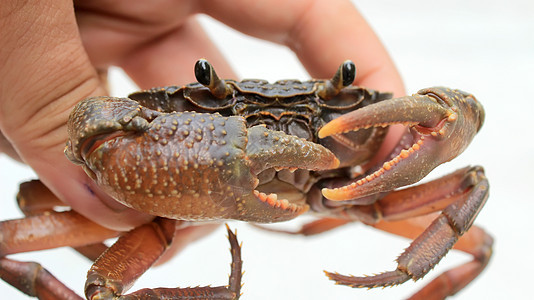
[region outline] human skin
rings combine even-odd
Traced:
[[[392,61],[378,38],[350,1],[276,0],[249,1],[245,0],[121,1],[99,0],[76,1],[52,0],[26,2],[13,0],[5,0],[0,7],[0,116],[0,151],[29,165],[39,177],[61,200],[86,217],[110,229],[127,230],[151,220],[153,216],[132,210],[116,202],[101,191],[82,169],[68,161],[63,152],[67,138],[66,124],[70,111],[77,102],[89,96],[107,95],[105,73],[109,65],[119,66],[143,89],[155,86],[178,85],[195,81],[192,72],[184,72],[180,66],[192,66],[198,58],[206,58],[214,65],[222,78],[237,78],[232,70],[193,16],[198,13],[204,13],[246,34],[286,46],[292,50],[313,78],[329,78],[343,60],[351,58],[356,64],[359,72],[354,84],[384,91],[391,91],[398,96],[404,94],[403,84]],[[214,229],[213,224],[186,229],[183,233],[182,246]],[[390,130],[385,147],[395,142],[402,128],[396,127]]]

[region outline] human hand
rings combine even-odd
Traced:
[[[47,0],[33,3],[6,0],[0,8],[0,64],[2,68],[0,75],[0,130],[7,139],[7,143],[0,142],[0,150],[9,154],[12,147],[20,159],[32,167],[44,183],[61,199],[75,210],[98,223],[114,229],[125,230],[146,222],[153,217],[122,206],[102,193],[80,168],[69,162],[63,154],[66,138],[66,121],[73,106],[83,98],[107,94],[102,76],[110,65],[120,66],[142,88],[195,82],[192,72],[187,71],[199,57],[207,58],[216,68],[221,78],[236,78],[229,66],[192,16],[197,13],[205,13],[234,28],[247,34],[284,45],[292,50],[314,78],[329,78],[343,60],[349,58],[354,60],[358,69],[356,84],[382,90],[392,91],[398,95],[403,94],[402,83],[389,56],[368,25],[349,1],[294,1],[268,0],[251,2],[243,0],[223,1],[173,1],[167,0],[144,2],[97,0],[76,2],[73,9],[72,2]]]

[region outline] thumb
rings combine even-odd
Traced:
[[[74,165],[67,160],[63,153],[67,136],[66,123],[70,112],[76,103],[85,97],[107,94],[99,77],[90,62],[81,42],[71,1],[46,0],[34,2],[4,1],[0,7],[0,65],[3,69],[0,73],[0,130],[22,160],[33,168],[43,182],[64,202],[83,215],[104,226],[119,230],[125,230],[150,220],[151,216],[134,211],[117,203],[101,192],[79,167]]]

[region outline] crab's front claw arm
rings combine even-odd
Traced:
[[[336,168],[339,162],[333,153],[321,145],[260,126],[247,128],[244,118],[192,112],[176,112],[164,113],[151,110],[130,99],[124,98],[98,97],[85,100],[76,106],[70,117],[68,124],[69,139],[65,152],[68,158],[83,167],[86,172],[101,187],[118,201],[132,208],[158,216],[184,220],[234,219],[260,222],[271,222],[291,219],[307,210],[307,206],[279,199],[276,194],[267,194],[255,190],[259,183],[258,174],[269,168],[281,169],[286,168],[318,170]]]
[[[324,126],[319,132],[319,138],[364,128],[402,124],[408,127],[407,131],[386,161],[382,162],[368,173],[345,186],[331,189],[323,189],[323,195],[330,200],[347,200],[354,199],[377,193],[390,191],[396,188],[418,182],[437,166],[454,158],[466,148],[482,125],[484,120],[484,110],[480,103],[471,95],[462,91],[439,87],[435,87],[421,90],[415,95],[388,100],[364,107],[333,120]]]

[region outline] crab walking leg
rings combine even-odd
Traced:
[[[55,207],[63,207],[66,205],[57,198],[40,180],[31,180],[33,181],[24,182],[20,184],[19,192],[17,196],[17,202],[20,209],[26,216],[31,216],[53,212]],[[76,247],[72,248],[93,262],[95,260],[108,248],[103,242],[98,242],[98,243]]]
[[[119,233],[115,231],[105,228],[87,219],[74,211],[68,211],[64,212],[52,212],[48,214],[33,216],[21,219],[8,220],[0,222],[0,258],[10,254],[56,248],[67,246],[80,246],[91,244],[111,238],[116,237]]]
[[[455,294],[466,286],[478,276],[485,268],[491,258],[492,252],[493,238],[482,229],[476,226],[472,226],[457,242],[453,248],[472,255],[473,259],[466,263],[446,271],[434,279],[415,294],[410,297],[411,300],[442,299]],[[374,227],[391,233],[409,238],[415,238],[413,233],[424,231],[430,220],[424,216],[401,221],[389,222],[381,222],[373,226]]]
[[[231,247],[232,262],[231,265],[231,273],[229,277],[229,284],[226,286],[213,287],[209,286],[204,287],[182,288],[168,288],[146,289],[140,290],[118,298],[126,300],[147,299],[238,299],[241,295],[240,293],[242,273],[241,246],[237,240],[236,234],[231,231],[227,224],[226,226]]]
[[[56,279],[38,264],[31,262],[19,262],[3,257],[10,254],[69,246],[79,246],[96,243],[115,236],[119,233],[100,226],[73,211],[66,212],[51,212],[47,214],[32,216],[22,219],[11,220],[0,222],[0,277],[7,282],[25,294],[43,299],[79,299],[75,294]]]
[[[0,278],[27,295],[32,297],[36,297],[42,300],[55,300],[82,299],[75,292],[68,288],[58,280],[39,264],[34,262],[21,262],[2,257],[0,259]]]
[[[387,272],[373,276],[363,277],[346,276],[334,273],[325,272],[329,277],[337,283],[357,287],[365,287],[369,288],[390,286],[400,284],[410,279],[418,280],[428,273],[457,242],[460,236],[467,232],[489,196],[489,185],[482,169],[478,168],[471,175],[478,177],[474,179],[475,184],[466,190],[464,194],[458,197],[458,200],[447,206],[432,222],[411,244],[397,260],[398,266],[395,271]],[[476,243],[460,242],[461,250],[473,254],[474,260],[468,264],[449,271],[444,277],[451,281],[448,283],[441,278],[438,282],[432,282],[429,287],[425,289],[424,295],[435,293],[436,298],[414,298],[418,299],[439,299],[453,294],[465,286],[483,270],[491,255],[492,238],[484,233],[479,233],[483,238]],[[376,227],[391,231],[400,231],[395,233],[409,236],[414,233],[409,226],[403,226],[388,230],[388,228],[395,228],[383,226],[378,223]],[[401,222],[409,224],[410,220]],[[444,287],[440,282],[446,282]],[[420,203],[425,201],[421,198]]]
[[[465,199],[473,189],[483,181],[487,181],[482,167],[478,166],[468,167],[457,170],[449,174],[431,181],[400,190],[395,191],[390,193],[378,201],[374,205],[364,206],[357,206],[347,209],[346,213],[358,216],[358,210],[361,209],[359,217],[362,218],[362,211],[370,216],[363,217],[365,223],[374,224],[380,221],[385,221],[389,222],[427,215],[444,210],[452,204],[459,203]]]
[[[158,218],[152,222],[136,228],[122,236],[101,256],[89,270],[85,288],[86,299],[152,299],[156,298],[175,299],[237,299],[240,295],[242,262],[240,256],[240,247],[234,233],[227,227],[232,253],[232,269],[228,286],[212,287],[143,289],[128,295],[121,296],[148,268],[154,264],[172,242],[175,233],[177,221],[168,219]]]
[[[19,191],[16,198],[19,209],[23,212],[25,216],[32,216],[52,212],[57,207],[65,207],[65,204],[58,198],[39,180],[32,180],[30,181],[21,183],[19,187]]]

